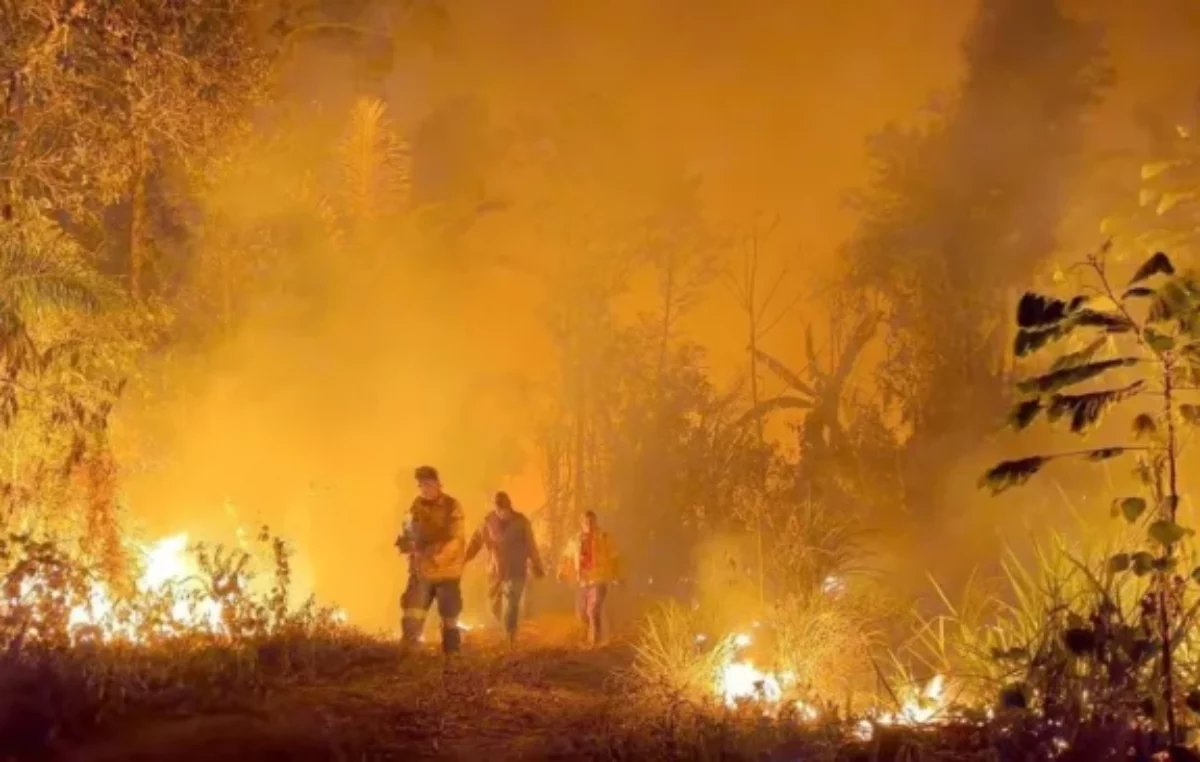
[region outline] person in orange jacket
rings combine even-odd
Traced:
[[[460,649],[461,633],[457,622],[463,608],[461,581],[466,558],[466,543],[463,510],[458,501],[443,491],[437,470],[429,466],[421,466],[414,471],[419,493],[413,502],[403,531],[396,541],[396,547],[410,558],[409,580],[401,599],[402,613],[402,640],[407,646],[418,642],[430,607],[436,602],[442,625],[442,649],[445,654],[454,654]]]
[[[558,577],[560,581],[578,584],[577,613],[585,628],[587,641],[591,646],[601,642],[603,610],[609,587],[620,582],[620,560],[608,533],[599,527],[596,512],[589,510],[584,514],[581,531],[568,542],[560,563]]]

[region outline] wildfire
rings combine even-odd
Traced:
[[[736,707],[739,701],[747,700],[758,701],[769,707],[777,706],[784,695],[779,678],[772,674],[761,671],[748,659],[734,661],[734,657],[743,649],[752,644],[752,637],[742,632],[732,636],[731,656],[721,666],[718,674],[716,689],[726,705],[731,708]]]
[[[878,718],[877,723],[884,725],[922,725],[937,721],[945,710],[944,679],[942,675],[935,675],[918,696],[904,702],[899,711],[895,714],[885,713]]]
[[[876,717],[874,723],[867,720],[860,720],[855,727],[855,735],[861,740],[867,741],[873,737],[875,726],[918,726],[942,723],[946,719],[947,701],[945,693],[945,678],[941,675],[935,675],[919,693],[905,700],[896,713],[885,712]]]
[[[139,594],[160,594],[172,586],[182,586],[195,577],[199,570],[187,553],[189,535],[181,532],[139,548],[143,563],[143,572],[135,584]],[[82,627],[94,628],[106,639],[139,640],[137,619],[120,622],[115,615],[114,602],[105,583],[97,582],[92,585],[86,603],[73,607],[69,616],[69,624],[73,630]],[[202,595],[179,598],[173,601],[169,617],[174,624],[188,629],[201,628],[217,631],[221,629],[221,605],[211,597]]]
[[[816,706],[795,698],[794,693],[798,678],[794,672],[786,671],[777,674],[760,669],[748,658],[743,657],[743,651],[754,642],[748,634],[736,633],[726,637],[726,657],[719,666],[713,690],[729,708],[736,708],[739,704],[752,703],[761,706],[765,714],[771,715],[786,707],[793,710],[802,721],[815,721],[822,715]],[[943,721],[947,707],[947,701],[944,676],[936,675],[920,690],[905,700],[897,711],[880,713],[872,720],[862,719],[853,728],[853,734],[864,741],[872,737],[876,725],[892,726],[896,725],[913,726],[933,724]],[[703,643],[705,639],[697,635],[697,644]]]

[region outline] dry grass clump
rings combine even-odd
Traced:
[[[734,634],[715,638],[711,643],[705,635],[705,620],[696,609],[689,609],[672,600],[661,605],[645,618],[639,638],[635,646],[634,674],[640,679],[642,688],[673,698],[702,703],[711,702],[723,666],[733,660],[737,651]]]

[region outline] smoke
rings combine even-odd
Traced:
[[[121,408],[116,435],[124,464],[123,493],[132,513],[155,535],[182,530],[229,541],[234,525],[266,523],[297,545],[299,581],[367,626],[392,626],[404,568],[392,545],[416,464],[436,464],[475,526],[495,489],[509,489],[521,510],[534,513],[542,500],[530,421],[540,395],[554,386],[545,310],[559,295],[547,274],[625,236],[662,190],[699,175],[704,213],[715,229],[741,229],[759,212],[778,211],[783,221],[768,256],[809,290],[837,268],[834,254],[858,221],[842,204],[843,192],[869,178],[865,138],[889,120],[907,120],[935,92],[954,84],[962,72],[958,43],[974,9],[954,0],[802,4],[768,2],[565,4],[460,0],[448,3],[437,46],[421,43],[419,30],[388,28],[379,2],[355,19],[396,42],[381,60],[380,43],[351,35],[316,39],[296,48],[282,76],[280,99],[257,115],[248,134],[230,136],[229,153],[197,192],[203,228],[190,243],[188,281],[206,298],[187,301],[177,325],[205,325],[217,336],[157,357]],[[687,326],[709,351],[714,377],[730,379],[744,363],[742,332],[730,330],[737,311],[714,290]],[[766,342],[787,362],[803,356],[798,326],[819,319],[820,307],[806,304]],[[973,557],[995,547],[994,537],[973,523],[961,529]],[[355,110],[375,101],[384,108],[373,133],[354,121]],[[952,492],[977,505],[975,487],[956,477]],[[350,157],[344,149],[355,135],[368,149]]]

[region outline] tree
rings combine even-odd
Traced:
[[[1004,332],[995,320],[1005,300],[1053,251],[1067,179],[1071,176],[1083,129],[1083,118],[1108,76],[1099,64],[1099,32],[1067,17],[1053,0],[984,0],[964,48],[968,72],[953,100],[934,109],[927,128],[907,131],[891,128],[876,137],[871,146],[878,165],[874,188],[854,200],[865,221],[847,251],[850,264],[846,282],[851,291],[882,306],[885,358],[877,375],[881,394],[901,401],[902,425],[911,434],[901,442],[910,509],[934,510],[941,504],[934,463],[968,448],[1006,403]]]
[[[60,228],[29,204],[16,208],[13,220],[0,223],[0,411],[0,520],[6,528],[80,529],[82,550],[100,563],[111,579],[124,569],[124,553],[118,529],[116,496],[112,488],[113,466],[107,438],[108,419],[138,351],[125,325],[119,289],[96,272],[75,243]]]
[[[1177,523],[1181,486],[1180,459],[1185,440],[1181,429],[1200,425],[1200,405],[1187,401],[1200,384],[1200,280],[1195,273],[1179,273],[1166,254],[1156,253],[1141,265],[1124,288],[1117,287],[1105,262],[1108,246],[1085,262],[1097,286],[1066,300],[1026,293],[1019,302],[1014,354],[1021,359],[1074,343],[1079,348],[1061,352],[1048,368],[1017,383],[1017,390],[1025,397],[1013,409],[1010,422],[1020,431],[1041,417],[1081,435],[1097,428],[1109,412],[1119,407],[1138,406],[1132,425],[1134,442],[1118,441],[1087,449],[1030,456],[1000,463],[986,472],[982,481],[994,494],[1023,483],[1054,461],[1069,458],[1103,461],[1129,456],[1134,458],[1144,494],[1115,499],[1112,513],[1147,530],[1143,548],[1120,553],[1110,558],[1109,571],[1153,576],[1154,607],[1161,658],[1162,698],[1170,744],[1180,741],[1176,711],[1179,698],[1173,661],[1180,633],[1194,612],[1183,611],[1180,589],[1184,581],[1177,573],[1180,544],[1195,532]],[[1200,568],[1191,575],[1200,582]]]
[[[8,168],[0,201],[9,206],[19,199],[43,200],[77,217],[94,216],[104,207],[118,202],[128,206],[126,249],[131,294],[142,297],[153,248],[149,204],[152,182],[166,166],[191,166],[220,140],[256,98],[267,70],[258,37],[259,0],[223,0],[201,3],[173,3],[160,0],[76,0],[65,4],[47,0],[16,3],[3,16],[8,27],[0,68],[11,73],[5,87],[0,136],[0,163]]]
[[[778,222],[777,216],[761,231],[757,224],[743,245],[740,277],[730,273],[723,273],[723,283],[746,317],[750,413],[745,418],[753,424],[759,448],[766,445],[764,421],[767,412],[761,399],[759,363],[770,360],[759,348],[764,338],[788,315],[798,302],[799,298],[786,302],[779,310],[774,307],[788,273],[786,269],[779,271],[769,283],[762,283],[760,247],[771,234]],[[750,496],[756,547],[760,604],[765,600],[766,580],[766,559],[764,535],[766,528],[765,516],[767,495],[769,489],[767,463],[762,463],[760,471],[758,488]],[[807,402],[799,399],[776,397],[772,408],[788,407],[807,408]]]

